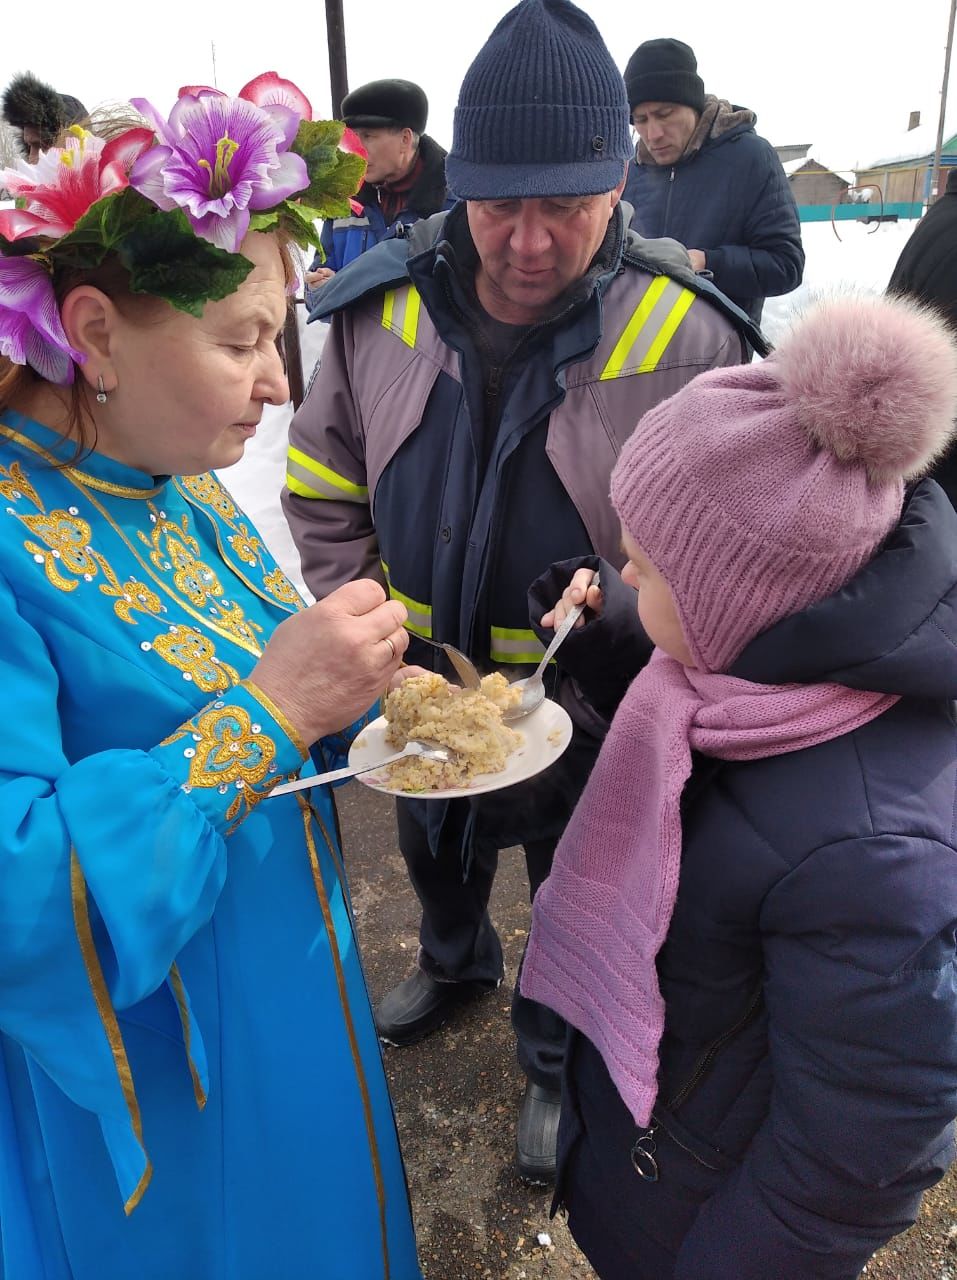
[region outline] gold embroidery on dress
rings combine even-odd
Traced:
[[[14,461],[8,469],[0,465],[0,494],[9,501],[16,501],[22,496],[27,497],[40,512],[44,510],[42,503],[36,491],[26,476],[19,462]]]
[[[225,835],[231,834],[252,809],[272,788],[289,775],[280,772],[275,764],[276,744],[243,707],[217,702],[188,721],[159,745],[164,746],[183,741],[189,743],[182,754],[189,760],[188,779],[182,789],[188,793],[194,788],[216,788],[223,796],[233,787],[237,793],[225,812],[226,820],[232,823]]]
[[[298,608],[302,608],[302,598],[289,578],[278,567],[264,576],[263,582],[266,589],[282,603],[296,606]]]
[[[8,469],[0,466],[1,492],[10,502],[26,496],[40,513],[40,517],[25,517],[10,507],[7,512],[21,520],[41,521],[31,530],[46,543],[46,548],[31,542],[26,546],[37,562],[43,565],[51,582],[63,591],[74,591],[79,583],[65,575],[69,572],[91,582],[99,570],[106,579],[99,589],[115,599],[114,610],[123,620],[135,624],[132,612],[165,613],[167,609],[158,593],[131,576],[123,584],[104,557],[89,544],[89,523],[79,520],[78,507],[46,514],[40,497],[28,482],[20,464],[14,461]],[[148,498],[162,492],[162,487],[145,492],[108,484],[94,485],[92,478],[71,468],[60,468],[58,474],[75,485],[160,591],[199,624],[255,656],[262,656],[261,626],[246,619],[240,607],[221,598],[222,586],[215,604],[210,603],[207,616],[196,611],[190,599],[177,594],[164,578],[173,568],[172,560],[142,556],[136,544],[111,514],[85,486],[129,497]],[[163,512],[150,502],[150,520],[153,527],[165,520],[182,546],[180,569],[187,578],[190,563],[197,576],[191,582],[195,594],[208,597],[211,584],[202,571],[212,572],[192,553],[188,542],[198,551],[198,543],[189,535],[186,514],[181,528],[167,521]],[[0,423],[0,435],[54,464],[57,457],[23,434]],[[151,550],[157,550],[163,545],[159,538],[154,549],[152,538],[139,535]],[[69,565],[63,562],[64,547],[69,553]],[[255,594],[274,602],[254,587]],[[209,691],[221,688],[218,681]],[[141,648],[153,647],[146,641]],[[150,561],[157,565],[154,573]]]
[[[239,672],[227,663],[216,657],[214,645],[210,639],[192,627],[181,625],[171,627],[168,632],[157,634],[151,646],[164,660],[184,673],[204,692],[210,693],[223,691],[239,682]]]
[[[160,571],[173,571],[173,580],[177,588],[198,608],[202,608],[210,598],[223,595],[223,589],[216,574],[199,557],[199,542],[189,533],[188,518],[184,513],[180,525],[166,518],[164,513],[158,510],[153,503],[148,503],[153,526],[149,535],[140,530],[138,535],[141,541],[151,548],[149,560]]]
[[[180,477],[178,482],[184,490],[202,504],[210,506],[223,520],[231,526],[238,513],[235,505],[222,485],[209,473]]]
[[[208,605],[216,623],[232,637],[236,638],[247,647],[257,648],[263,627],[247,619],[241,605],[225,600],[223,587],[216,573],[199,557],[200,547],[198,541],[189,531],[189,517],[184,512],[178,525],[151,503],[150,507],[151,531],[149,535],[141,531],[138,535],[141,541],[150,548],[150,561],[160,571],[173,573],[174,584],[197,609]]]
[[[47,545],[45,549],[33,541],[26,541],[24,545],[38,563],[43,563],[48,580],[61,591],[68,592],[75,590],[78,584],[77,580],[66,578],[60,571],[61,567],[73,575],[87,575],[90,580],[98,567],[90,545],[92,534],[91,526],[85,521],[61,509],[35,516],[24,515],[19,517],[28,528]]]
[[[277,565],[267,572],[268,553],[261,540],[240,517],[241,514],[219,481],[211,473],[202,475],[181,477],[174,481],[174,485],[195,502],[211,509],[232,532],[226,536],[226,541],[236,558],[243,564],[263,571],[262,585],[266,593],[237,569],[233,570],[249,588],[271,602],[289,606],[297,612],[303,607],[303,599],[291,581]],[[213,521],[213,525],[218,545],[228,563],[217,523]]]
[[[23,523],[45,543],[47,549],[28,539],[23,545],[44,568],[50,582],[61,591],[72,592],[79,584],[79,578],[89,582],[100,572],[107,580],[98,587],[102,593],[115,599],[114,612],[125,622],[136,625],[132,612],[137,611],[150,615],[160,614],[162,607],[158,595],[142,583],[131,577],[122,583],[104,556],[91,546],[92,530],[90,524],[75,514],[59,509],[39,516],[19,516]],[[65,577],[65,572],[72,574],[72,578]]]

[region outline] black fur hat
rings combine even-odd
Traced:
[[[26,126],[33,126],[41,133],[41,145],[45,148],[52,146],[62,129],[72,124],[86,119],[88,114],[84,105],[74,97],[60,93],[28,72],[14,77],[3,95],[2,108],[4,118],[10,125],[21,130]]]

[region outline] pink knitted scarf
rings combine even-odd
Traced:
[[[531,935],[523,968],[522,993],[554,1009],[591,1040],[601,1054],[620,1094],[639,1126],[649,1124],[657,1090],[658,1048],[664,1025],[664,1004],[657,981],[656,956],[666,937],[677,893],[682,851],[680,797],[692,769],[692,750],[724,760],[747,761],[793,752],[842,736],[882,714],[897,701],[896,696],[853,690],[835,684],[770,686],[688,668],[656,649],[649,664],[631,684],[617,712],[588,783],[557,849],[551,874],[535,897]]]

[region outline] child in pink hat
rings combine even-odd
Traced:
[[[587,590],[592,619],[564,645],[562,662],[601,711],[617,708],[593,773],[535,902],[522,993],[553,1008],[574,1028],[566,1067],[556,1201],[567,1205],[571,1230],[603,1280],[852,1280],[879,1245],[914,1221],[922,1190],[940,1178],[954,1154],[952,1119],[957,1112],[957,731],[957,518],[941,489],[919,478],[951,439],[957,406],[957,351],[943,322],[903,301],[840,299],[811,310],[766,362],[706,373],[642,418],[616,466],[611,490],[627,562],[620,576],[602,564],[602,589]],[[557,566],[531,592],[546,627],[586,593],[589,567]]]

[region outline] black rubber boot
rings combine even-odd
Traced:
[[[516,1147],[516,1158],[519,1175],[526,1183],[545,1186],[553,1184],[556,1176],[556,1156],[557,1138],[561,1107],[561,1091],[550,1090],[529,1081],[519,1112]]]

